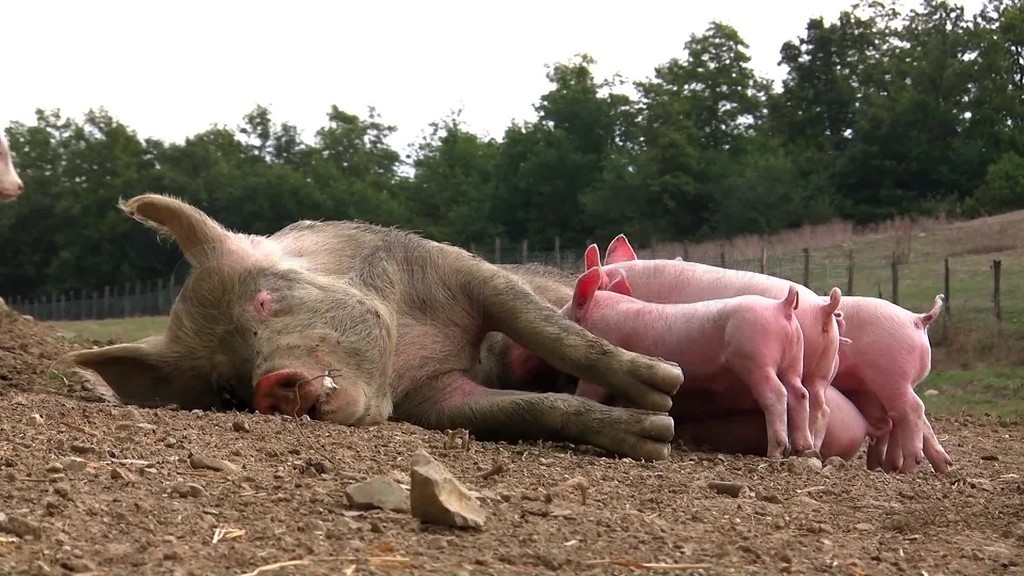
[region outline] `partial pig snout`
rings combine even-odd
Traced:
[[[258,412],[266,414],[278,413],[296,417],[309,413],[316,405],[323,388],[322,378],[318,376],[311,377],[303,371],[297,370],[279,370],[265,374],[259,379],[255,385],[253,406]]]

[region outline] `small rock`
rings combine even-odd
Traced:
[[[382,524],[376,520],[370,520],[370,528],[371,532],[381,534],[385,532],[384,528]]]
[[[791,458],[787,461],[787,468],[790,473],[802,473],[809,472],[820,473],[823,467],[822,462],[816,458],[804,457],[797,457]]]
[[[207,493],[203,487],[192,483],[179,482],[171,485],[170,490],[171,494],[181,498],[192,497],[198,498],[206,495]]]
[[[361,510],[377,508],[393,511],[408,512],[411,508],[409,494],[406,489],[390,478],[385,476],[376,476],[367,480],[350,485],[345,490],[346,498],[350,506]]]
[[[48,476],[47,480],[52,483],[58,483],[66,481],[68,477],[63,473],[55,473],[57,474],[52,474]]]
[[[717,481],[708,481],[706,484],[708,488],[720,494],[727,495],[736,498],[753,498],[754,492],[745,484],[737,482]]]
[[[143,477],[150,477],[150,478],[158,476],[158,471],[154,468],[144,468],[140,471]]]
[[[783,499],[777,494],[771,493],[773,494],[766,494],[758,495],[758,500],[773,504],[783,504]]]
[[[232,474],[240,472],[241,468],[225,460],[197,455],[193,455],[189,460],[190,466],[194,469],[208,469]]]
[[[441,536],[434,536],[427,540],[427,546],[431,548],[437,549],[446,548],[448,545],[447,539]]]
[[[824,465],[833,467],[837,469],[845,468],[848,464],[848,462],[842,458],[838,456],[831,456],[825,460]]]
[[[96,571],[96,566],[87,560],[80,558],[70,558],[59,561],[59,566],[73,573],[90,573]]]
[[[68,457],[59,461],[59,463],[65,472],[79,472],[84,470],[87,468],[88,462],[83,459],[75,457]]]
[[[798,504],[804,507],[811,508],[815,508],[821,506],[819,502],[805,495],[800,495],[794,497],[789,500],[789,502],[794,504]]]
[[[478,528],[483,526],[486,520],[486,512],[476,499],[472,497],[467,489],[430,455],[423,450],[419,450],[412,456],[410,474],[411,478],[410,505],[412,514],[422,522],[452,526]]]
[[[314,518],[309,518],[303,523],[302,527],[304,531],[314,533],[323,534],[326,532],[326,528],[324,524],[321,520]]]
[[[998,461],[999,459],[998,455],[992,454],[981,455],[980,459],[984,461]]]
[[[126,471],[119,468],[112,468],[110,471],[110,479],[117,480],[130,481],[134,480],[134,476],[130,473]]]
[[[96,451],[95,447],[89,445],[78,443],[72,443],[69,447],[70,451],[80,454],[90,454]]]
[[[53,492],[59,496],[66,499],[70,499],[71,493],[69,484],[57,484],[53,486]]]
[[[41,538],[42,532],[39,525],[31,521],[19,516],[10,516],[0,513],[0,532],[5,532],[23,539],[31,537],[36,540]]]
[[[26,423],[31,426],[38,426],[43,424],[44,420],[41,415],[37,414],[32,414],[27,418]]]
[[[60,473],[64,471],[63,465],[58,462],[53,462],[46,467],[45,470],[47,473],[52,474]]]
[[[232,429],[237,432],[251,432],[251,427],[248,421],[238,418],[240,419],[235,419],[232,423]]]
[[[859,531],[868,532],[874,530],[873,524],[868,523],[859,523],[855,525],[854,524],[854,528]]]

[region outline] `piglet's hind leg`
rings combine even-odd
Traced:
[[[464,428],[481,440],[499,440],[510,441],[544,439],[590,444],[618,455],[640,460],[663,460],[668,458],[674,433],[674,421],[665,413],[606,406],[578,396],[554,393],[539,393],[484,388],[461,373],[451,373],[433,382],[425,382],[397,398],[395,414],[403,420],[430,429]]]

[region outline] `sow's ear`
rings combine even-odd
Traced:
[[[95,371],[123,403],[147,407],[158,407],[174,404],[183,409],[210,409],[219,405],[221,398],[212,384],[189,379],[184,372],[175,369],[170,362],[171,355],[163,336],[153,336],[134,343],[114,345],[98,349],[70,353],[63,358],[77,367]]]

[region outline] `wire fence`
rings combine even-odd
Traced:
[[[686,254],[684,259],[739,270],[763,273],[798,282],[823,295],[836,285],[844,294],[882,297],[919,313],[929,310],[937,294],[945,294],[944,319],[948,320],[953,314],[1016,324],[1024,314],[1024,252],[1017,250],[1002,253],[997,259],[981,255],[933,255],[911,258],[895,251],[890,255],[849,251],[802,249],[799,254],[774,254],[762,247],[760,254]],[[179,292],[185,275],[180,271],[166,279],[131,282],[121,285],[51,294],[36,298],[25,298],[15,295],[5,297],[8,306],[20,313],[44,321],[78,321],[167,315]],[[531,251],[524,245],[483,252],[471,247],[480,257],[497,264],[540,263],[574,273],[583,273],[583,250]],[[640,258],[672,258],[685,256],[670,250],[637,250]]]

